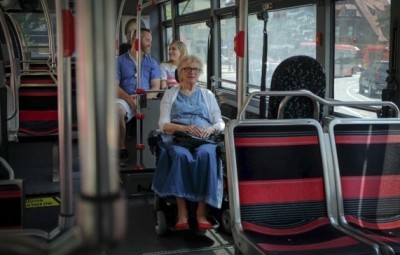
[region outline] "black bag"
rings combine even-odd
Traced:
[[[192,135],[186,132],[174,132],[173,137],[173,143],[174,145],[178,145],[184,147],[188,149],[194,149],[198,147],[203,144],[209,143],[213,144],[217,144],[221,141],[219,141],[219,137],[216,135],[210,135],[209,137],[205,138],[200,138]]]
[[[162,134],[160,131],[156,130],[151,130],[148,136],[147,140],[149,147],[150,150],[153,155],[158,155],[159,151],[159,149],[158,142],[160,138],[158,137]]]

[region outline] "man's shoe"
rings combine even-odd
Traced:
[[[128,159],[129,161],[128,154],[128,150],[124,149],[121,149],[119,152],[119,166],[122,167],[127,166],[128,164]]]

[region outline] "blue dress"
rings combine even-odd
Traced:
[[[213,144],[204,144],[191,151],[184,147],[171,144],[169,135],[162,135],[162,139],[159,143],[160,151],[156,166],[156,171],[153,179],[152,188],[157,195],[161,197],[172,196],[182,197],[189,201],[198,202],[203,201],[209,205],[217,208],[221,207],[223,191],[222,188],[222,164],[216,152],[217,145]],[[208,111],[201,93],[200,89],[197,88],[190,96],[180,92],[172,106],[171,113],[171,122],[189,125],[195,125],[199,127],[207,127],[213,125],[208,117]]]

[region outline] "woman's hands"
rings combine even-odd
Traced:
[[[204,128],[200,128],[196,126],[192,125],[190,126],[186,126],[187,128],[186,132],[187,132],[197,137],[203,138],[207,138],[208,137],[213,133],[214,133],[214,129],[212,126]]]
[[[203,128],[202,131],[201,137],[203,138],[207,138],[212,134],[213,134],[215,130],[214,129],[211,125],[210,127]]]

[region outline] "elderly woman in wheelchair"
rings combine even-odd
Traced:
[[[163,140],[167,140],[170,135],[170,142],[165,142],[157,160],[156,170],[153,180],[152,188],[159,197],[167,197],[172,196],[176,198],[177,212],[177,220],[175,224],[175,230],[189,229],[189,217],[186,202],[191,201],[197,203],[196,213],[197,229],[202,230],[212,229],[212,225],[207,218],[207,205],[217,208],[221,207],[223,192],[223,182],[222,163],[217,154],[217,148],[218,144],[207,139],[210,135],[217,134],[223,131],[225,126],[220,110],[215,97],[210,90],[201,87],[196,84],[202,71],[203,63],[197,56],[189,55],[181,59],[177,67],[180,85],[172,88],[165,92],[160,105],[159,129],[163,132]],[[179,136],[173,134],[180,132]]]

